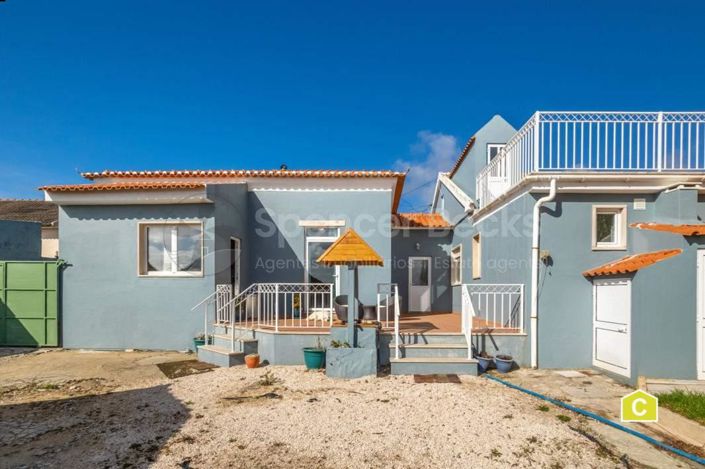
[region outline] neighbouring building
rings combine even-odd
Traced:
[[[55,258],[59,256],[59,244],[58,207],[54,204],[50,202],[42,200],[0,200],[0,220],[5,220],[40,223],[41,249],[40,256],[44,258]]]

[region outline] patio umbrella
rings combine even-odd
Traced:
[[[352,301],[348,301],[348,312],[347,331],[348,343],[355,347],[355,315],[358,310],[357,287],[357,272],[358,266],[383,266],[383,260],[368,243],[363,240],[352,228],[348,228],[317,260],[318,263],[331,266],[339,265],[343,265],[347,266],[350,273],[349,277],[351,295]]]

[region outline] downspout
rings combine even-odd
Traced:
[[[538,368],[538,287],[540,236],[540,210],[543,204],[554,200],[556,193],[556,179],[551,179],[549,194],[537,200],[534,206],[533,213],[532,249],[531,292],[531,301],[530,322],[531,336],[530,340],[531,354],[531,368]]]

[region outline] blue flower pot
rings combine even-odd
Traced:
[[[304,361],[307,369],[311,370],[314,369],[321,369],[325,367],[325,349],[311,348],[303,348],[304,357]]]
[[[502,373],[507,373],[512,370],[514,364],[513,357],[509,356],[505,359],[495,357],[495,364],[498,371]]]
[[[493,361],[493,357],[486,357],[476,356],[480,373],[484,373],[487,372],[491,365]]]

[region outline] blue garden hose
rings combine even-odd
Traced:
[[[519,386],[506,381],[489,374],[484,374],[485,377],[509,387],[546,401],[597,421],[630,434],[639,438],[658,447],[705,466],[705,458],[700,457],[666,444],[642,433],[588,411],[584,410],[563,402]]]

